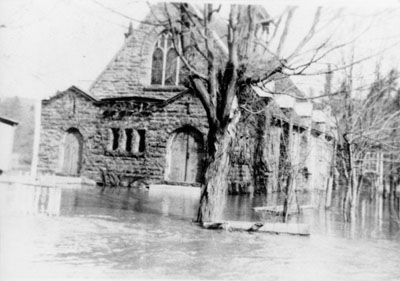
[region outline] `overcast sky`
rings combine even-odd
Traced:
[[[86,90],[124,43],[124,34],[127,30],[130,20],[118,13],[126,15],[138,20],[142,19],[148,11],[148,5],[143,1],[123,0],[114,1],[108,0],[0,0],[0,97],[13,95],[37,99],[44,98],[54,94],[58,90],[64,90],[73,84]],[[301,30],[312,17],[317,3],[324,3],[332,11],[343,5],[347,7],[344,28],[341,24],[340,34],[345,35],[362,24],[373,25],[357,46],[357,52],[361,54],[373,53],[375,50],[388,49],[382,56],[387,67],[400,66],[400,47],[395,43],[400,41],[400,1],[352,1],[351,7],[344,1],[337,2],[327,1],[300,2],[297,27]],[[270,14],[276,15],[284,9],[283,1],[261,1],[268,4],[267,8]],[[299,81],[303,89],[316,86],[318,79],[311,79],[311,82]],[[365,16],[371,14],[378,14],[372,21]],[[287,1],[290,5],[299,1]],[[293,34],[299,34],[294,30]]]

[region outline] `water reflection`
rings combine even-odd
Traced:
[[[160,202],[160,209],[156,208],[164,215],[172,216],[191,219],[195,218],[198,206],[200,195],[200,189],[192,187],[178,187],[163,185],[152,185],[149,191],[149,198],[151,198],[152,202]]]
[[[304,210],[302,214],[289,217],[292,222],[310,223],[313,234],[308,238],[285,235],[271,235],[202,230],[189,222],[195,217],[200,193],[200,189],[163,186],[152,186],[149,190],[80,188],[42,187],[8,185],[0,186],[1,214],[1,239],[0,256],[2,273],[14,277],[58,278],[62,277],[91,278],[148,278],[297,280],[400,280],[398,265],[400,261],[399,212],[399,198],[387,199],[380,197],[371,200],[366,196],[361,196],[356,223],[343,223],[339,196],[335,195],[330,209],[325,211],[323,194],[298,194],[300,204],[315,203],[316,208]],[[259,220],[260,216],[252,208],[258,206],[282,204],[282,195],[272,194],[265,197],[229,196],[224,213],[225,219],[244,220]]]
[[[23,214],[43,214],[51,216],[68,215],[100,215],[112,213],[119,213],[124,216],[133,212],[140,212],[157,214],[172,217],[176,219],[190,220],[196,217],[200,193],[199,188],[156,185],[144,190],[107,188],[108,189],[88,188],[70,189],[59,187],[44,187],[21,185],[12,185],[1,187],[1,209],[2,214],[18,213]],[[301,205],[314,206],[314,209],[303,210],[301,214],[292,214],[289,218],[289,222],[307,223],[313,226],[315,231],[331,235],[340,231],[342,236],[375,238],[384,236],[388,237],[397,236],[399,232],[400,220],[400,197],[385,198],[378,196],[372,199],[366,195],[361,196],[357,213],[356,221],[352,223],[343,223],[341,214],[342,206],[339,194],[335,194],[332,200],[331,208],[325,210],[323,203],[325,201],[324,194],[318,193],[299,193],[297,201]],[[253,208],[261,206],[275,206],[283,204],[283,196],[279,193],[275,193],[265,196],[229,196],[223,214],[225,220],[280,221],[281,217],[268,213],[255,212]]]
[[[3,188],[0,194],[1,196],[1,212],[3,213],[16,212],[22,214],[34,214],[59,215],[61,208],[62,189],[58,187],[42,187],[17,184],[12,186],[12,188]]]
[[[338,235],[353,239],[362,237],[375,239],[377,238],[398,239],[400,230],[400,212],[399,208],[400,202],[400,197],[390,198],[384,198],[381,196],[372,199],[366,194],[362,194],[358,207],[356,219],[353,223],[346,223],[343,221],[342,208],[342,201],[339,194],[335,193],[332,199],[330,208],[325,210],[325,193],[318,191],[317,192],[301,193],[297,193],[299,205],[307,207],[299,214],[291,214],[289,217],[289,223],[307,223],[311,225],[313,233],[322,233],[325,235]],[[263,206],[276,206],[283,205],[283,195],[279,193],[275,193],[260,197],[233,196],[229,197],[224,213],[224,217],[229,220],[276,221],[281,221],[281,217],[265,212],[255,212],[252,208]],[[309,210],[309,206],[314,207]]]

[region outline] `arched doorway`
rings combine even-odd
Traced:
[[[64,142],[63,159],[61,171],[62,175],[74,176],[78,176],[80,172],[82,159],[82,150],[83,138],[81,134],[78,129],[72,128],[67,131]]]
[[[192,127],[185,127],[175,131],[171,136],[168,145],[168,153],[167,151],[168,162],[166,176],[167,181],[179,182],[198,183],[202,181],[203,171],[203,153],[204,149],[203,140],[203,136],[199,131]]]

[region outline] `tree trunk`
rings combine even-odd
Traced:
[[[292,199],[294,183],[295,180],[293,166],[297,163],[293,163],[295,158],[293,154],[294,149],[293,148],[294,144],[293,129],[293,115],[291,115],[289,122],[288,138],[286,143],[287,147],[287,163],[285,171],[287,175],[287,179],[285,183],[284,191],[285,195],[283,207],[283,222],[287,222],[288,216],[290,210],[290,206]]]
[[[269,164],[267,158],[267,152],[269,143],[268,142],[266,124],[270,124],[270,120],[265,114],[257,117],[256,140],[256,146],[254,150],[253,163],[250,164],[252,171],[254,188],[256,193],[268,194],[268,187],[267,178],[272,169]]]
[[[294,192],[293,187],[294,179],[292,173],[289,173],[287,179],[285,190],[285,197],[283,207],[283,215],[282,213],[283,219],[282,217],[283,222],[287,222],[289,214],[292,201],[293,193]]]
[[[345,222],[351,221],[350,220],[350,213],[351,195],[351,181],[350,176],[349,179],[347,181],[346,191],[343,204],[343,213]]]
[[[358,186],[357,181],[357,177],[355,169],[353,168],[351,176],[352,195],[351,199],[350,212],[350,221],[354,222],[356,214],[356,210],[358,199],[358,195],[357,188]]]
[[[333,182],[333,177],[329,177],[327,181],[326,195],[325,200],[325,208],[328,209],[331,207],[332,196]]]
[[[214,160],[207,165],[205,173],[205,183],[202,190],[197,220],[199,223],[215,221],[221,218],[223,209],[224,208],[228,185],[227,177],[230,169],[230,162],[229,151],[232,141],[232,137],[225,133],[217,135],[217,143],[215,144],[217,147],[216,155]]]
[[[238,109],[237,103],[234,104],[237,105],[232,108],[232,117],[225,128],[216,131],[210,130],[208,141],[213,143],[209,143],[209,147],[212,146],[213,155],[209,155],[211,160],[206,163],[205,172],[204,185],[201,192],[200,204],[196,221],[200,223],[217,221],[221,219],[225,204],[228,187],[228,176],[231,165],[230,157],[234,139],[236,136],[237,127],[240,116],[240,112]]]
[[[393,162],[394,160],[394,158],[392,154],[391,153],[389,160],[390,158],[390,165],[389,184],[390,188],[389,195],[391,197],[395,197],[396,195],[396,188],[395,184],[394,175],[395,171]]]
[[[346,195],[344,205],[344,213],[345,221],[349,222],[353,222],[355,220],[356,214],[356,209],[358,200],[358,196],[357,187],[358,187],[357,180],[357,176],[354,169],[352,169],[349,173],[349,179],[348,179]]]
[[[344,213],[345,221],[355,221],[357,203],[358,201],[358,180],[356,167],[354,161],[354,153],[350,145],[348,143],[347,148],[348,159],[346,167],[347,171],[347,187],[345,200],[343,208]]]

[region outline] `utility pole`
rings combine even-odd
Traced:
[[[34,119],[34,134],[32,162],[31,163],[31,170],[30,175],[33,180],[36,180],[37,176],[38,155],[39,153],[40,136],[41,120],[41,99],[37,100],[35,104]]]

